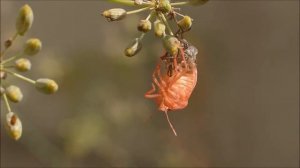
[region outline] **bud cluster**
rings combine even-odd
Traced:
[[[45,78],[41,78],[36,80],[31,79],[21,74],[22,73],[30,71],[32,66],[30,59],[37,55],[41,51],[42,47],[42,42],[37,38],[31,38],[27,40],[23,46],[23,48],[19,50],[19,52],[14,55],[8,56],[7,52],[13,45],[16,40],[18,36],[24,36],[30,29],[33,23],[34,17],[33,11],[30,6],[26,4],[20,10],[17,17],[16,22],[16,32],[14,36],[5,41],[4,45],[4,49],[1,53],[0,58],[0,93],[1,97],[5,104],[7,108],[6,123],[6,127],[9,133],[13,139],[17,140],[21,137],[22,133],[22,124],[20,119],[17,114],[13,113],[11,108],[10,103],[20,103],[23,99],[23,94],[20,88],[17,86],[8,82],[6,79],[9,77],[14,77],[20,79],[33,85],[36,89],[42,93],[49,94],[55,93],[58,89],[58,86],[56,82],[50,79]]]
[[[110,1],[122,4],[135,6],[140,9],[130,11],[120,8],[108,9],[101,14],[109,21],[116,21],[124,19],[128,15],[145,11],[149,12],[148,16],[137,23],[137,30],[141,33],[140,37],[134,39],[132,43],[124,50],[125,56],[132,57],[140,52],[142,48],[142,40],[146,33],[147,35],[153,28],[153,34],[162,41],[162,44],[165,50],[165,55],[161,56],[152,77],[153,78],[152,89],[147,92],[144,97],[154,99],[158,105],[158,109],[165,112],[169,124],[174,133],[175,137],[177,134],[169,119],[167,112],[170,110],[184,109],[188,103],[188,100],[197,82],[197,75],[196,56],[198,52],[197,48],[191,45],[184,39],[183,35],[187,32],[191,30],[193,20],[190,16],[179,13],[180,8],[175,8],[175,6],[186,5],[202,5],[209,0],[188,0],[181,2],[171,2],[171,0],[110,0]],[[176,26],[176,31],[171,30]],[[159,90],[156,93],[155,90]]]
[[[181,14],[179,8],[175,8],[175,6],[186,5],[201,5],[205,4],[209,0],[187,0],[183,2],[171,2],[171,0],[110,0],[113,2],[119,3],[121,4],[135,6],[139,8],[135,10],[127,11],[122,8],[116,8],[105,10],[102,14],[109,22],[113,21],[117,21],[125,19],[127,15],[133,14],[141,12],[148,11],[148,16],[144,19],[140,20],[137,24],[137,30],[142,33],[138,38],[134,39],[132,43],[124,50],[124,54],[129,57],[136,56],[142,48],[142,40],[145,34],[150,32],[153,29],[155,36],[161,39],[164,46],[166,50],[172,54],[176,54],[179,44],[179,40],[183,38],[183,34],[191,30],[193,19],[186,15]],[[172,27],[176,27],[176,31],[172,31]]]

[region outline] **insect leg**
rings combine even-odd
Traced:
[[[155,98],[161,96],[158,94],[153,94],[156,90],[155,86],[152,82],[152,89],[146,92],[144,96],[146,97],[144,98]]]
[[[156,72],[161,83],[163,87],[166,87],[167,85],[165,81],[163,79],[161,75],[161,69],[160,65],[161,63],[161,59],[159,63],[157,66]]]
[[[179,48],[181,55],[182,61],[185,69],[186,67],[187,69],[187,62],[186,64],[185,54],[183,48]]]
[[[157,73],[158,74],[160,70],[160,63],[162,62],[159,62],[156,67],[153,73],[152,77],[154,82],[160,90],[164,92],[164,87],[160,86],[162,85],[164,85],[160,83],[157,79],[155,75]],[[161,81],[163,81],[162,79]]]
[[[176,137],[177,135],[176,131],[169,119],[167,112],[167,109],[165,112],[166,117],[170,127],[175,135]]]

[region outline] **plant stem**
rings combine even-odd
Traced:
[[[112,2],[121,4],[130,6],[134,6],[134,4],[135,6],[134,1],[126,0],[109,0],[109,2]]]
[[[168,30],[170,35],[173,36],[174,35],[170,26],[165,17],[162,13],[158,13],[158,15],[164,23],[166,25],[167,29]]]
[[[129,6],[137,6],[137,5],[136,5],[134,1],[132,0],[107,0],[110,2],[117,3]],[[139,6],[148,6],[152,4],[150,3],[146,4],[148,3],[142,3],[144,4],[138,5]]]
[[[171,6],[177,6],[186,5],[190,3],[189,1],[185,1],[183,2],[179,2],[171,3]]]
[[[139,38],[139,40],[142,40],[144,38],[145,34],[146,33],[142,33]]]
[[[37,82],[33,80],[24,76],[14,72],[7,69],[4,69],[2,70],[14,76],[23,80],[32,84],[35,84]]]
[[[147,7],[135,10],[130,11],[125,14],[129,14],[127,15],[132,14],[133,14],[137,13],[148,10],[150,7],[150,6]]]
[[[8,112],[12,112],[11,108],[8,101],[6,93],[4,93],[3,96],[5,102]]]
[[[15,60],[15,59],[20,57],[23,56],[23,53],[20,53],[7,59],[2,61],[1,64],[3,65],[12,61]]]
[[[0,55],[0,58],[3,57],[8,50],[12,45],[13,43],[16,39],[18,37],[18,33],[16,32],[12,38],[11,41],[11,45],[3,50]]]

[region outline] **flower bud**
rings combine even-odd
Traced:
[[[18,102],[22,101],[23,97],[23,95],[19,87],[12,85],[10,85],[10,86],[6,88],[6,94],[9,100],[11,100],[13,102],[18,103]]]
[[[9,112],[6,116],[6,128],[7,128],[9,133],[14,140],[18,140],[21,137],[22,133],[22,125],[21,121],[17,115],[12,112]]]
[[[28,55],[32,56],[38,53],[42,48],[42,44],[40,40],[36,38],[32,38],[28,40],[27,41],[25,44],[24,49],[24,53]]]
[[[55,93],[58,89],[58,87],[57,83],[53,80],[45,78],[41,78],[41,79],[36,80],[35,86],[37,89],[38,90],[46,94],[51,94]]]
[[[7,75],[7,73],[3,71],[0,71],[0,80],[2,80],[6,79]]]
[[[110,9],[103,12],[102,15],[103,16],[109,21],[117,21],[122,19],[125,18],[126,14],[127,14],[126,10],[125,10],[121,8],[113,8],[115,9]]]
[[[134,4],[137,5],[141,5],[145,2],[142,0],[134,0]]]
[[[21,72],[25,72],[30,70],[31,68],[31,64],[30,60],[29,60],[25,58],[21,58],[15,61],[15,69]]]
[[[1,86],[0,87],[0,96],[1,96],[5,93],[5,89]]]
[[[5,41],[4,45],[6,49],[10,47],[11,46],[13,42],[12,39],[9,39]]]
[[[140,20],[140,21],[137,27],[138,30],[145,33],[151,30],[152,26],[151,22],[148,20]]]
[[[161,38],[162,37],[165,35],[165,31],[166,27],[165,24],[162,24],[164,23],[159,20],[156,20],[154,23],[154,31],[156,36]]]
[[[163,43],[164,47],[168,53],[170,53],[172,55],[177,55],[179,47],[180,47],[180,42],[177,38],[173,36],[168,35],[163,38]]]
[[[138,38],[136,38],[125,50],[124,52],[126,56],[131,57],[136,55],[142,48],[142,44],[140,39]]]
[[[189,3],[192,5],[202,5],[209,1],[210,0],[189,0]]]
[[[31,27],[33,22],[34,18],[33,12],[30,6],[26,4],[20,9],[19,14],[16,21],[16,29],[19,35],[23,36]]]
[[[158,3],[158,8],[156,9],[164,13],[169,13],[172,9],[172,7],[169,0],[160,0]]]
[[[192,19],[188,16],[184,16],[178,23],[178,25],[181,29],[182,31],[186,31],[190,30],[190,29],[192,25]]]

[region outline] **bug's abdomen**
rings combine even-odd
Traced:
[[[173,83],[168,86],[166,90],[166,92],[160,106],[160,110],[165,111],[166,109],[169,110],[174,110],[181,109],[185,108],[188,104],[189,97],[190,97],[193,90],[194,89],[197,82],[197,70],[196,68],[191,71],[191,73],[186,73]]]

